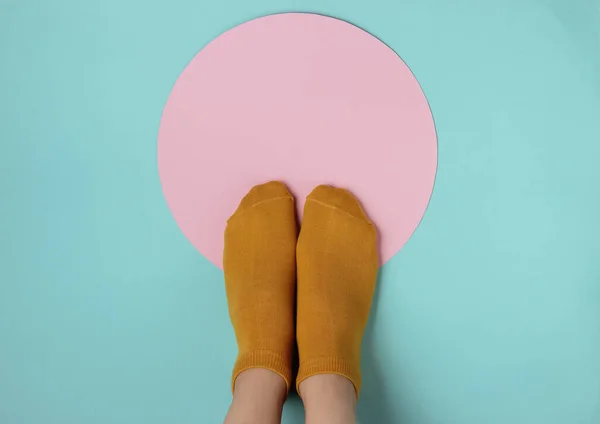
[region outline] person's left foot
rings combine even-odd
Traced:
[[[281,182],[270,182],[253,187],[243,199],[235,213],[228,221],[225,233],[225,244],[223,262],[226,288],[230,317],[235,331],[239,352],[233,371],[232,386],[240,373],[251,368],[266,368],[280,375],[289,389],[292,377],[292,356],[295,343],[294,315],[295,307],[296,276],[295,255],[297,232],[293,197]]]

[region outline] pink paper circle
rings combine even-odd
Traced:
[[[271,180],[283,180],[295,195],[300,213],[306,196],[315,186],[325,183],[347,188],[361,200],[368,214],[379,229],[381,262],[385,263],[406,243],[424,214],[433,188],[437,163],[437,140],[432,116],[426,99],[412,73],[395,52],[370,34],[344,21],[313,14],[290,13],[267,16],[244,23],[217,37],[194,58],[177,80],[164,109],[158,137],[158,165],[165,198],[180,228],[196,248],[215,265],[222,267],[223,232],[228,218],[251,186]]]

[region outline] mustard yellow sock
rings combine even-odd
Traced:
[[[278,182],[271,182],[255,187],[244,197],[235,213],[228,221],[225,233],[223,265],[230,318],[234,328],[238,347],[238,356],[233,370],[232,387],[239,373],[251,368],[264,368],[275,372],[283,378],[289,388],[291,380],[292,356],[295,345],[294,322],[296,279],[295,252],[297,237],[294,200],[284,185]]]
[[[344,376],[353,383],[358,397],[361,386],[360,353],[362,337],[368,318],[378,270],[378,257],[376,243],[376,230],[365,214],[356,198],[346,190],[320,185],[307,197],[297,249],[297,337],[300,365],[296,383],[298,388],[301,382],[312,375],[330,373]]]

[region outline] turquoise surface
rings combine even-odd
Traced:
[[[230,402],[229,378],[236,351],[227,311],[222,272],[205,260],[181,234],[164,201],[156,166],[156,138],[162,108],[179,73],[204,45],[225,30],[254,17],[282,11],[310,11],[340,17],[367,29],[395,49],[415,72],[431,105],[439,137],[439,167],[434,193],[424,220],[405,248],[381,270],[378,291],[364,343],[364,390],[358,407],[361,423],[446,424],[600,424],[600,29],[598,1],[368,0],[144,1],[0,0],[0,424],[220,423]],[[299,400],[294,396],[286,406],[284,422],[297,424],[304,419]]]

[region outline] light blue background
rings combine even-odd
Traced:
[[[405,248],[383,268],[364,346],[364,389],[358,409],[362,423],[445,424],[600,424],[600,7],[594,0],[372,0],[368,1],[328,0],[178,0],[149,2],[141,0],[0,0],[0,424],[220,423],[230,402],[229,379],[236,348],[228,317],[221,272],[198,254],[179,231],[162,196],[156,162],[156,138],[162,108],[180,71],[205,44],[225,30],[251,18],[282,11],[312,11],[343,18],[367,29],[395,49],[416,74],[432,107],[439,138],[439,168],[432,200],[423,222]],[[292,398],[285,409],[285,423],[301,423],[302,414],[298,398]]]

